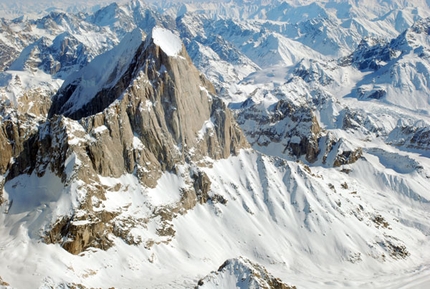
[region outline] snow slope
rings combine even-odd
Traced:
[[[119,79],[129,67],[135,55],[137,50],[145,38],[142,31],[137,28],[123,39],[121,43],[108,52],[97,57],[92,61],[85,68],[70,75],[63,84],[64,87],[71,86],[75,86],[76,82],[79,86],[75,88],[73,93],[68,100],[65,105],[69,107],[69,112],[72,112],[82,107],[89,102],[93,96],[104,88],[109,88],[117,83]]]
[[[423,182],[428,182],[425,174],[430,165],[427,158],[420,158],[420,167],[413,163],[407,170],[408,162],[396,168],[382,151],[373,151],[355,165],[348,174],[338,169],[308,168],[302,164],[266,157],[252,151],[242,151],[239,156],[212,163],[214,167],[205,169],[211,180],[211,195],[221,195],[227,201],[221,203],[212,201],[174,219],[171,227],[177,232],[171,241],[164,244],[165,237],[156,235],[157,218],[144,225],[134,225],[131,234],[142,241],[139,245],[131,246],[112,236],[115,246],[105,252],[100,250],[89,250],[77,256],[71,255],[56,245],[46,245],[37,241],[37,227],[49,212],[61,210],[49,205],[52,198],[41,201],[41,208],[28,215],[20,206],[0,216],[2,223],[2,246],[5,258],[1,258],[2,278],[16,288],[32,288],[36,284],[46,284],[49,280],[55,284],[78,282],[86,286],[135,287],[138,279],[145,288],[162,288],[170,286],[188,288],[209,272],[230,258],[244,256],[262,265],[275,276],[287,283],[302,288],[364,287],[389,288],[406,286],[418,273],[421,279],[414,281],[420,284],[428,283],[429,257],[427,248],[430,225],[428,212],[430,196]],[[121,213],[117,218],[118,222],[131,218],[137,220],[147,218],[158,202],[150,201],[155,196],[168,193],[162,202],[165,206],[181,193],[178,187],[174,186],[167,174],[153,191],[142,188],[132,176],[125,176],[119,179],[104,179],[103,184],[112,188],[102,206]],[[11,183],[22,187],[29,186],[32,177],[24,177]],[[20,279],[22,267],[23,263],[33,274]],[[40,259],[55,266],[41,266]],[[116,184],[122,184],[117,192],[114,188]],[[14,257],[15,263],[8,262]],[[228,282],[228,278],[219,282]]]
[[[169,30],[159,27],[157,27],[153,29],[152,34],[151,36],[155,44],[159,46],[168,56],[178,56],[182,49],[182,42],[179,37]]]

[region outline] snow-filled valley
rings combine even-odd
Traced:
[[[0,125],[0,288],[426,288],[430,287],[430,36],[430,8],[426,1],[316,1],[294,0],[147,3],[136,0],[91,7],[92,2],[63,11],[64,5],[41,14],[9,19],[4,17],[0,23]],[[24,8],[3,5],[13,15]]]

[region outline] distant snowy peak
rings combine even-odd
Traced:
[[[370,37],[365,37],[360,43],[355,51],[350,55],[340,60],[340,65],[347,65],[351,64],[361,70],[371,70],[376,71],[388,64],[389,61],[399,59],[412,52],[423,58],[426,53],[430,52],[430,41],[429,37],[430,29],[430,17],[416,22],[412,27],[406,30],[397,37],[389,41],[382,38]]]
[[[384,65],[396,55],[395,51],[394,51],[388,47],[388,43],[383,39],[376,38],[372,37],[365,37],[360,43],[355,51],[350,55],[344,58],[340,59],[340,66],[352,65],[358,69],[363,71],[368,70],[377,70]]]
[[[289,22],[290,23],[297,23],[311,19],[322,18],[328,18],[329,16],[326,10],[319,3],[315,2],[309,3],[311,4],[295,7],[290,5],[286,2],[281,2],[281,4],[275,7],[270,11],[266,15],[268,20]]]
[[[126,33],[131,32],[134,28],[138,27],[148,34],[150,34],[153,28],[158,25],[161,26],[170,27],[169,20],[160,13],[156,11],[156,7],[141,1],[130,1],[123,5],[118,5],[117,3],[113,3],[110,5],[102,8],[93,14],[87,17],[86,21],[109,30],[116,34],[120,40]]]
[[[93,14],[88,16],[85,21],[87,21],[101,27],[109,28],[112,32],[116,33],[119,37],[123,37],[128,32],[132,31],[136,26],[133,20],[132,14],[126,6],[120,6],[116,3],[112,3],[111,5],[104,7]]]
[[[152,30],[152,34],[150,36],[153,42],[167,55],[173,57],[178,57],[181,52],[183,48],[182,42],[178,35],[175,34],[170,30],[160,27],[156,27]]]
[[[91,51],[91,48],[85,45],[74,36],[68,32],[63,32],[53,39],[52,41],[46,37],[42,37],[31,45],[27,46],[21,53],[19,57],[10,65],[9,70],[25,71],[34,72],[40,70],[49,75],[62,79],[70,73],[79,69],[88,63],[95,53]]]
[[[295,289],[295,286],[290,286],[284,283],[278,278],[276,278],[271,274],[262,266],[242,257],[226,260],[223,265],[221,265],[217,272],[213,272],[198,282],[198,286],[196,288],[200,289],[233,288],[271,289],[281,288],[282,289]]]
[[[376,100],[391,104],[421,113],[427,116],[429,107],[428,96],[430,92],[429,71],[430,73],[430,41],[429,37],[430,25],[430,17],[416,22],[412,27],[406,30],[397,37],[389,41],[373,38],[368,38],[363,40],[358,47],[356,51],[349,56],[340,60],[340,66],[346,66],[351,65],[368,74],[360,81],[356,88],[352,91],[351,96],[355,97],[362,100]]]
[[[412,49],[416,49],[425,47],[428,51],[430,47],[430,17],[428,18],[419,20],[413,24],[411,28],[407,29],[407,30],[397,38],[401,40],[404,38],[406,40],[402,43],[407,42],[407,48]]]
[[[62,87],[53,98],[53,103],[49,115],[60,114],[76,119],[89,116],[101,112],[117,100],[121,100],[128,89],[144,90],[146,95],[150,95],[156,91],[163,81],[173,81],[169,78],[184,77],[180,74],[181,68],[177,65],[182,65],[188,67],[192,65],[180,38],[170,30],[156,26],[148,36],[144,37],[144,32],[138,28],[126,36],[121,43],[110,51],[100,55],[81,70],[71,75],[64,83]],[[135,85],[135,81],[139,81],[145,79],[144,84]]]

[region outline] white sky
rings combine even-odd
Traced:
[[[127,2],[130,0],[62,0],[58,1],[48,0],[13,0],[15,1],[7,0],[0,0],[0,17],[12,18],[20,16],[24,14],[38,14],[43,13],[44,10],[51,10],[55,7],[60,9],[65,10],[70,7],[75,7],[74,11],[82,10],[86,8],[90,8],[97,5],[105,6],[113,2],[121,3],[122,2]],[[147,3],[154,0],[145,0]]]
[[[46,10],[51,11],[54,7],[64,10],[70,9],[70,7],[75,7],[70,11],[75,12],[94,7],[97,9],[111,3],[116,2],[119,4],[126,2],[130,2],[132,0],[0,0],[0,17],[13,18],[26,14],[44,14],[43,11]],[[223,2],[226,0],[192,0],[194,2]],[[192,2],[189,0],[166,0],[170,2]],[[141,1],[149,3],[154,2],[163,1],[165,0],[143,0]]]

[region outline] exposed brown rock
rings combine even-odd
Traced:
[[[19,53],[16,48],[10,46],[1,40],[0,41],[0,52],[1,50],[0,57],[0,71],[5,71],[19,54]],[[0,27],[2,28],[6,26],[7,25]]]
[[[57,221],[57,222],[47,234],[45,237],[45,242],[50,243],[60,243],[64,249],[73,254],[78,254],[90,247],[99,248],[105,250],[112,246],[112,241],[109,240],[108,235],[114,230],[110,222],[117,214],[103,211],[97,213],[85,214],[85,218],[74,216],[70,218],[65,217]]]
[[[255,121],[258,125],[258,130],[251,128],[251,131],[246,131],[249,141],[258,148],[260,146],[266,146],[272,143],[278,143],[285,148],[283,152],[297,158],[304,156],[307,161],[311,163],[316,161],[320,152],[318,143],[323,134],[323,132],[314,113],[310,107],[305,105],[301,106],[296,104],[289,100],[281,100],[268,112],[260,111],[265,108],[253,103],[252,98],[244,103],[244,108],[239,110],[238,115],[238,123],[242,125],[249,120]]]
[[[324,164],[336,167],[345,164],[349,164],[358,160],[362,154],[361,148],[351,148],[345,149],[339,146],[347,141],[337,138],[331,133],[323,130],[320,125],[312,107],[306,103],[298,104],[288,99],[279,100],[276,105],[266,110],[265,106],[253,102],[251,97],[237,111],[238,124],[243,125],[246,134],[251,144],[258,150],[263,147],[270,145],[277,144],[285,149],[281,152],[288,158],[303,159],[310,163],[314,163],[320,161]],[[258,123],[258,129],[255,129],[255,125],[250,125],[246,123]],[[330,164],[326,161],[330,158]]]
[[[0,277],[0,285],[3,286],[8,286],[10,285],[6,282]]]
[[[361,148],[357,148],[357,149],[350,151],[344,151],[341,153],[336,155],[336,158],[333,164],[334,167],[338,167],[342,165],[349,164],[351,164],[357,161],[362,155],[362,150]]]
[[[429,151],[430,149],[430,128],[427,126],[422,127],[414,125],[399,124],[388,136],[387,141],[390,144],[397,146],[404,146],[408,148],[416,149],[420,150]]]
[[[5,174],[9,166],[11,158],[13,155],[13,149],[12,144],[6,133],[6,128],[3,124],[0,128],[0,152],[1,150],[0,159],[0,173],[1,175]]]
[[[20,96],[19,101],[18,108],[18,112],[25,114],[26,113],[41,117],[46,117],[48,113],[51,103],[52,91],[45,91],[40,88],[28,90]]]
[[[159,178],[164,171],[175,172],[177,164],[196,163],[207,157],[214,159],[225,158],[249,146],[242,132],[226,105],[214,95],[215,88],[193,65],[185,50],[177,57],[169,57],[149,39],[140,45],[130,66],[114,86],[101,90],[84,107],[62,116],[67,98],[76,87],[70,86],[63,88],[53,100],[48,119],[44,120],[50,102],[40,96],[45,94],[35,90],[22,97],[34,106],[23,105],[7,119],[1,120],[0,133],[0,174],[6,174],[8,181],[24,173],[43,176],[47,170],[54,172],[66,186],[79,183],[78,188],[86,192],[86,196],[75,209],[75,214],[59,218],[43,236],[46,243],[59,243],[72,254],[78,254],[90,247],[106,249],[112,245],[108,235],[113,234],[132,244],[143,240],[134,240],[126,228],[120,228],[115,221],[116,213],[93,209],[100,204],[92,204],[92,199],[104,200],[105,188],[100,185],[99,175],[109,177],[119,177],[125,174],[134,174],[143,186],[155,187]],[[188,177],[191,189],[183,190],[180,201],[167,207],[155,208],[152,218],[162,218],[156,234],[166,237],[162,241],[168,241],[175,233],[171,220],[178,214],[183,214],[198,203],[204,203],[209,200],[210,180],[203,172],[198,171]],[[121,220],[132,223],[138,220]],[[226,199],[218,198],[223,203]]]
[[[0,172],[4,174],[8,170],[7,179],[10,179],[22,173],[30,172],[34,161],[37,147],[34,144],[38,130],[37,127],[39,125],[38,120],[30,116],[14,112],[8,115],[7,118],[1,120],[0,125],[0,148],[2,149],[2,153],[0,157]]]
[[[385,239],[381,241],[377,242],[377,244],[389,254],[389,256],[396,260],[401,259],[405,259],[410,256],[410,254],[405,245],[400,242],[397,238],[387,235],[385,235]]]
[[[66,186],[78,180],[87,192],[87,196],[77,209],[85,212],[86,220],[78,218],[75,215],[59,219],[46,234],[45,241],[49,243],[59,243],[72,254],[77,254],[90,247],[105,249],[112,245],[108,235],[113,234],[131,244],[137,244],[144,240],[135,240],[126,228],[119,227],[120,223],[131,224],[137,220],[115,220],[115,214],[101,211],[95,211],[91,200],[93,196],[103,200],[104,188],[97,185],[99,181],[98,176],[119,177],[127,173],[136,175],[143,186],[155,187],[163,171],[175,172],[177,164],[198,162],[205,157],[216,159],[225,158],[249,145],[228,108],[214,94],[214,88],[197,70],[184,50],[179,57],[169,57],[157,46],[151,42],[143,42],[137,52],[131,65],[115,86],[101,91],[85,106],[65,116],[59,115],[68,95],[73,92],[74,87],[67,87],[59,92],[60,97],[55,97],[50,113],[51,117],[27,143],[33,156],[23,155],[16,159],[21,166],[13,164],[11,170],[11,177],[19,175],[25,166],[27,173],[35,172],[41,175],[48,169],[59,175]],[[204,203],[209,200],[210,180],[203,172],[198,171],[189,176],[191,189],[183,190],[180,202],[168,206],[155,208],[151,218],[162,218],[156,231],[162,242],[167,242],[176,234],[171,221],[177,214],[183,214],[198,203]],[[73,157],[80,161],[72,167],[66,168],[66,160]]]
[[[51,108],[50,115],[67,111],[66,115],[79,121],[86,131],[95,138],[86,149],[94,170],[101,175],[118,177],[125,172],[140,172],[143,183],[152,187],[160,175],[159,171],[172,170],[176,164],[191,160],[197,161],[206,156],[216,159],[228,157],[232,153],[237,153],[240,149],[247,146],[246,140],[231,114],[222,101],[215,97],[213,85],[203,77],[193,65],[185,50],[177,57],[169,57],[154,43],[149,39],[140,45],[130,67],[113,87],[102,90],[83,107],[71,112],[69,107],[63,107],[76,87],[70,86],[60,90]],[[93,132],[100,126],[105,126],[108,130],[96,136]],[[214,128],[205,129],[204,124],[209,121],[214,122]],[[134,148],[133,143],[136,139],[143,145],[138,149]],[[145,177],[144,171],[149,171],[151,175]],[[200,130],[206,130],[205,134],[199,135]],[[120,95],[122,100],[113,103]]]
[[[199,172],[193,176],[194,181],[193,186],[194,184],[194,189],[196,193],[198,202],[202,204],[207,202],[209,198],[208,192],[210,191],[210,187],[211,183],[207,175],[203,172]]]

